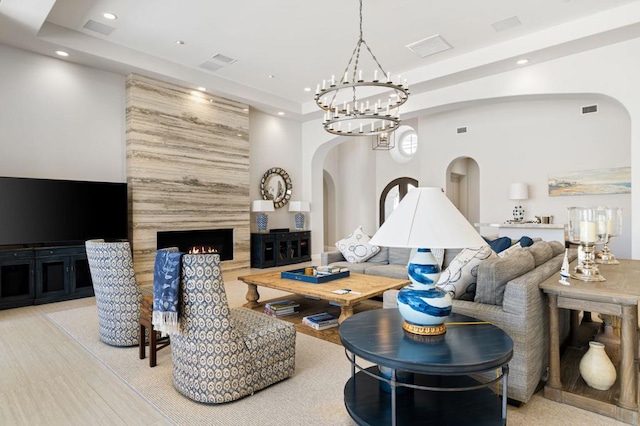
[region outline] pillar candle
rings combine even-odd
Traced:
[[[596,238],[596,225],[594,222],[582,221],[579,228],[580,232],[580,242],[585,243],[591,243],[595,242]]]

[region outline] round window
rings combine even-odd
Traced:
[[[418,139],[416,131],[411,127],[403,124],[396,132],[396,144],[390,151],[391,156],[397,163],[405,163],[410,161],[415,155],[418,149]]]
[[[399,150],[403,155],[411,157],[416,153],[418,144],[418,140],[416,132],[413,129],[402,134],[401,138],[399,142]]]

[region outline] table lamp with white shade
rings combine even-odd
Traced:
[[[522,201],[528,199],[528,189],[527,184],[523,183],[512,183],[509,187],[509,199],[518,201],[516,205],[513,210],[513,220],[516,222],[522,222],[524,218],[524,210],[521,204]]]
[[[307,201],[289,201],[289,212],[296,212],[295,217],[295,224],[296,230],[304,230],[304,224],[305,218],[304,213],[310,211],[310,203]]]
[[[274,204],[272,200],[254,200],[252,203],[252,211],[258,213],[256,216],[258,231],[263,232],[267,231],[268,223],[268,217],[266,212],[274,212]]]
[[[414,334],[425,335],[438,335],[446,332],[444,322],[451,311],[452,301],[450,294],[436,287],[441,270],[440,266],[430,249],[465,248],[484,247],[487,243],[447,197],[439,187],[424,187],[411,189],[370,240],[370,244],[391,247],[417,248],[417,250],[410,260],[408,267],[408,274],[411,284],[403,288],[398,295],[398,308],[404,320],[403,329]]]

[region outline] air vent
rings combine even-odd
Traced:
[[[582,114],[595,113],[598,111],[598,105],[589,105],[591,106],[586,106],[582,107]]]
[[[460,127],[456,129],[456,133],[459,134],[467,133],[467,128],[466,126],[464,127]]]
[[[89,20],[84,24],[83,28],[95,32],[108,36],[115,30],[115,27],[110,26],[93,20]]]
[[[520,23],[518,16],[515,16],[496,22],[492,24],[493,27],[496,32],[500,32],[521,25],[521,21]]]
[[[229,65],[235,63],[237,60],[222,54],[215,54],[211,59],[215,61],[223,63]]]
[[[200,64],[200,67],[207,69],[211,71],[216,71],[223,67],[223,65],[209,61],[203,62],[205,63]]]
[[[451,49],[451,45],[450,45],[439,35],[435,35],[419,41],[406,45],[406,47],[422,58],[424,58],[446,50]]]

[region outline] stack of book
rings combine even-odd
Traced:
[[[300,305],[299,303],[291,300],[281,300],[279,301],[269,302],[265,304],[264,311],[265,314],[275,317],[279,317],[296,314],[298,312],[297,309]]]
[[[338,326],[338,318],[328,313],[324,312],[325,313],[321,313],[304,317],[302,321],[304,325],[305,324],[317,330],[323,330],[329,328]]]

